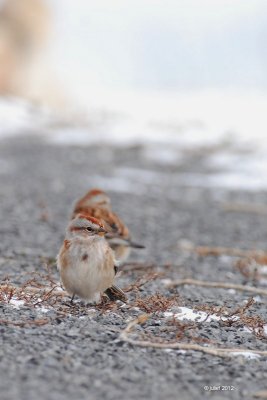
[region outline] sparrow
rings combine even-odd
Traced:
[[[62,283],[67,292],[72,296],[72,301],[76,294],[81,298],[90,302],[99,302],[103,293],[107,290],[107,294],[124,301],[126,301],[126,297],[122,290],[114,285],[114,280],[117,270],[114,253],[108,244],[104,236],[106,232],[102,223],[97,219],[88,215],[78,214],[69,224],[67,230],[65,239],[57,257],[57,265],[60,275]]]
[[[134,243],[131,239],[129,231],[127,227],[121,219],[112,211],[110,198],[108,196],[105,192],[99,189],[93,189],[88,192],[79,200],[75,204],[72,217],[75,218],[77,214],[82,213],[99,219],[106,230],[105,237],[111,247],[114,251],[116,260],[124,262],[128,257],[132,248],[144,248],[144,246],[140,244]]]

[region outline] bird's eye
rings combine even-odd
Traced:
[[[91,227],[87,227],[86,230],[90,232],[94,231],[93,230]]]

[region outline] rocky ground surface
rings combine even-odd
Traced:
[[[190,343],[204,347],[253,349],[262,351],[267,350],[265,323],[267,296],[230,289],[198,287],[187,285],[170,288],[166,285],[176,279],[190,278],[253,286],[267,290],[263,256],[257,251],[266,249],[267,237],[267,216],[261,208],[261,212],[234,210],[233,204],[267,204],[265,192],[226,191],[222,189],[194,187],[190,179],[192,173],[202,174],[204,182],[211,172],[205,163],[206,150],[185,153],[183,159],[167,163],[158,162],[149,156],[143,147],[115,148],[108,146],[74,147],[51,145],[41,139],[23,136],[0,141],[0,230],[1,298],[0,398],[6,400],[135,399],[252,399],[255,393],[267,388],[267,356],[230,355],[225,358],[200,351],[169,349],[168,343]],[[59,279],[55,266],[55,257],[62,241],[73,202],[90,188],[97,186],[109,191],[114,206],[130,227],[134,239],[145,244],[146,250],[132,252],[129,262],[123,269],[117,283],[128,292],[129,300],[127,306],[119,302],[98,306],[86,305],[78,300],[70,307],[69,299],[44,290],[55,287]],[[213,315],[213,319],[191,320],[177,318],[182,307],[201,310]],[[215,254],[209,249],[202,251],[193,246],[220,246],[230,248],[258,250],[251,255],[222,250]],[[122,336],[122,332],[130,322],[139,317],[134,327]],[[146,341],[145,347],[127,342],[127,338]],[[153,343],[161,343],[167,348],[154,348]],[[26,291],[35,286],[36,292]]]

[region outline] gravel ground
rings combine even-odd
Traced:
[[[205,150],[189,152],[172,164],[164,164],[151,159],[143,147],[115,148],[106,146],[74,147],[50,145],[40,139],[24,137],[0,141],[0,214],[1,222],[0,261],[2,279],[8,276],[11,283],[18,286],[28,280],[34,271],[46,274],[45,265],[50,264],[52,277],[58,281],[58,275],[53,261],[59,249],[73,202],[91,187],[99,186],[109,191],[114,206],[130,227],[134,240],[144,242],[146,250],[131,253],[130,261],[141,267],[144,263],[152,268],[134,269],[134,264],[117,279],[122,288],[153,272],[158,273],[158,278],[149,281],[137,291],[129,293],[130,303],[134,304],[136,296],[143,298],[158,292],[167,297],[174,296],[176,303],[172,308],[183,306],[191,308],[198,306],[226,306],[232,309],[245,305],[250,293],[188,286],[167,290],[164,279],[192,278],[262,286],[265,282],[252,281],[235,267],[235,259],[229,256],[205,257],[180,249],[178,244],[184,239],[198,245],[236,247],[244,249],[265,249],[267,241],[267,216],[248,213],[228,212],[222,206],[226,202],[266,203],[266,193],[251,193],[192,187],[186,179],[189,173],[203,173],[204,180],[212,171],[205,166]],[[145,312],[133,306],[123,306],[118,301],[105,308],[86,306],[77,299],[74,308],[69,307],[67,299],[59,299],[55,307],[48,303],[35,307],[26,302],[20,306],[1,301],[1,360],[0,364],[1,400],[118,399],[198,399],[206,397],[216,399],[252,399],[254,393],[267,387],[267,357],[249,359],[239,356],[223,358],[198,352],[143,348],[118,340],[119,335],[129,321]],[[266,338],[255,335],[240,323],[228,326],[220,321],[199,323],[180,340],[185,343],[192,340],[197,344],[266,350]],[[143,326],[138,325],[129,337],[155,339],[155,335],[166,341],[174,338],[182,327],[173,327],[160,309],[150,317]],[[266,319],[266,298],[258,296],[254,304],[247,310],[248,314]],[[40,326],[33,321],[44,320],[49,321]],[[223,386],[232,386],[232,390],[223,390]],[[215,390],[204,390],[205,385]]]

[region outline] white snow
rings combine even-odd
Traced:
[[[61,144],[88,143],[105,141],[120,145],[143,144],[152,143],[169,145],[172,150],[173,146],[187,148],[219,145],[227,140],[240,145],[240,149],[254,150],[267,144],[267,139],[266,135],[267,121],[265,114],[267,103],[267,95],[260,92],[250,92],[224,91],[220,89],[202,91],[169,93],[169,92],[122,91],[96,90],[88,94],[88,98],[92,97],[90,112],[93,124],[83,127],[56,131],[52,140]],[[209,163],[234,164],[238,161],[234,154],[231,160],[224,152],[217,161],[213,157]],[[103,114],[101,120],[101,109]]]
[[[236,356],[242,356],[248,359],[259,359],[261,356],[258,354],[253,353],[249,351],[245,351],[243,352],[232,352],[231,355]]]
[[[205,312],[201,311],[197,311],[186,307],[179,307],[179,308],[178,312],[165,312],[164,315],[166,317],[174,317],[179,320],[187,320],[199,322],[203,322],[204,321],[209,322],[214,321],[225,320],[228,318],[224,317],[220,317],[214,314],[209,315]],[[235,318],[238,319],[238,317]]]
[[[24,305],[25,303],[25,301],[24,300],[20,300],[14,297],[9,301],[9,305],[10,304],[17,309],[18,309]],[[49,308],[47,308],[42,305],[38,307],[38,310],[42,312],[42,313],[46,313],[50,311]]]
[[[160,164],[180,164],[188,152],[209,147],[211,151],[207,153],[203,161],[209,169],[209,173],[176,173],[175,185],[184,187],[219,188],[226,190],[238,190],[242,189],[250,191],[267,190],[266,164],[267,154],[267,118],[264,113],[267,108],[267,96],[260,94],[238,96],[215,93],[168,94],[142,95],[141,93],[120,95],[116,92],[113,96],[107,96],[97,109],[97,95],[95,101],[95,107],[90,114],[85,114],[82,124],[78,115],[73,114],[73,122],[63,126],[54,114],[34,108],[25,101],[14,99],[0,100],[0,114],[1,120],[0,139],[16,135],[29,134],[39,134],[50,143],[67,146],[71,145],[112,144],[118,146],[143,145],[143,156]],[[116,170],[116,179],[102,184],[108,189],[115,186],[118,191],[131,191],[133,183],[137,186],[137,191],[145,192],[147,184],[159,182],[159,177],[166,179],[167,175],[141,169]],[[227,152],[223,145],[228,139],[231,146]],[[101,106],[107,117],[99,118]],[[11,168],[3,163],[2,173]]]
[[[46,313],[50,311],[49,309],[43,306],[41,306],[40,309],[41,312]]]
[[[25,304],[25,301],[16,299],[14,298],[12,298],[9,303],[10,304],[16,308],[17,309],[18,309]]]
[[[0,131],[0,139],[15,136],[29,134],[43,134],[42,129],[44,127],[50,122],[50,114],[48,110],[46,111],[32,105],[31,103],[21,99],[13,97],[7,98],[0,98],[0,118],[1,122]],[[35,127],[38,126],[38,129]]]

